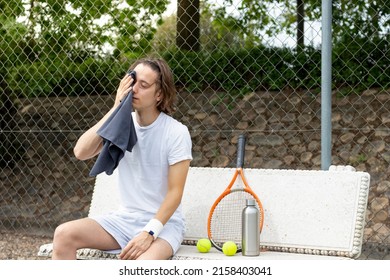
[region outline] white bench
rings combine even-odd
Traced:
[[[312,170],[288,170],[244,169],[249,184],[262,201],[265,213],[264,225],[261,235],[261,252],[259,257],[249,257],[269,260],[290,259],[357,259],[361,252],[366,211],[369,189],[370,175],[365,172],[356,172],[354,168],[349,166],[331,166],[330,171]],[[207,219],[210,208],[214,201],[225,188],[231,179],[234,169],[230,168],[203,168],[191,167],[188,176],[182,201],[182,205],[187,224],[186,229],[185,239],[181,247],[172,259],[217,259],[248,258],[238,253],[232,257],[228,257],[214,248],[208,253],[199,253],[195,246],[198,239],[207,237]],[[89,215],[102,213],[113,210],[118,204],[118,195],[116,191],[116,178],[115,173],[111,177],[103,174],[97,176],[90,209]],[[116,259],[117,255],[90,249],[80,249],[78,253],[78,259]],[[51,257],[52,244],[45,244],[40,247],[38,256],[45,257]]]

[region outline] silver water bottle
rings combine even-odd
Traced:
[[[242,215],[242,255],[247,256],[258,256],[260,253],[260,229],[259,220],[260,214],[256,204],[255,200],[251,199],[246,199],[246,206],[243,210]]]

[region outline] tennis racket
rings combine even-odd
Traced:
[[[207,231],[208,229],[208,237],[213,245],[217,250],[222,251],[222,246],[224,242],[229,241],[235,242],[237,246],[237,252],[241,252],[242,228],[242,212],[246,204],[246,199],[254,199],[257,203],[260,214],[260,219],[259,223],[261,232],[263,226],[264,214],[263,208],[260,200],[252,190],[248,184],[243,172],[243,168],[245,152],[245,135],[239,135],[237,147],[237,162],[236,169],[228,186],[212,205],[208,218]]]

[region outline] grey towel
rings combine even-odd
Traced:
[[[132,93],[131,91],[97,132],[103,139],[103,147],[93,167],[90,172],[89,176],[95,176],[100,173],[105,171],[107,175],[111,175],[124,155],[127,149],[130,153],[137,141],[136,133],[132,117]]]

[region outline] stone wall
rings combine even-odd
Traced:
[[[79,135],[104,115],[113,102],[113,96],[91,96],[78,98],[41,98],[20,100],[18,115],[16,117],[16,126],[8,136],[19,148],[21,159],[0,170],[0,224],[10,228],[20,227],[32,230],[38,228],[51,232],[59,223],[87,215],[93,188],[94,178],[87,176],[94,160],[80,162],[73,157],[72,149]],[[250,94],[234,100],[230,97],[213,92],[198,94],[183,93],[179,95],[178,110],[175,114],[176,118],[189,126],[193,142],[193,166],[233,167],[235,163],[235,148],[237,136],[244,129],[248,137],[245,165],[252,168],[321,169],[321,146],[320,97],[308,92],[262,92]],[[334,92],[332,123],[332,137],[333,149],[332,164],[351,164],[358,170],[370,172],[371,184],[365,235],[365,241],[376,243],[390,243],[390,169],[389,165],[390,159],[390,91],[381,91],[373,89],[357,95],[337,99]]]

